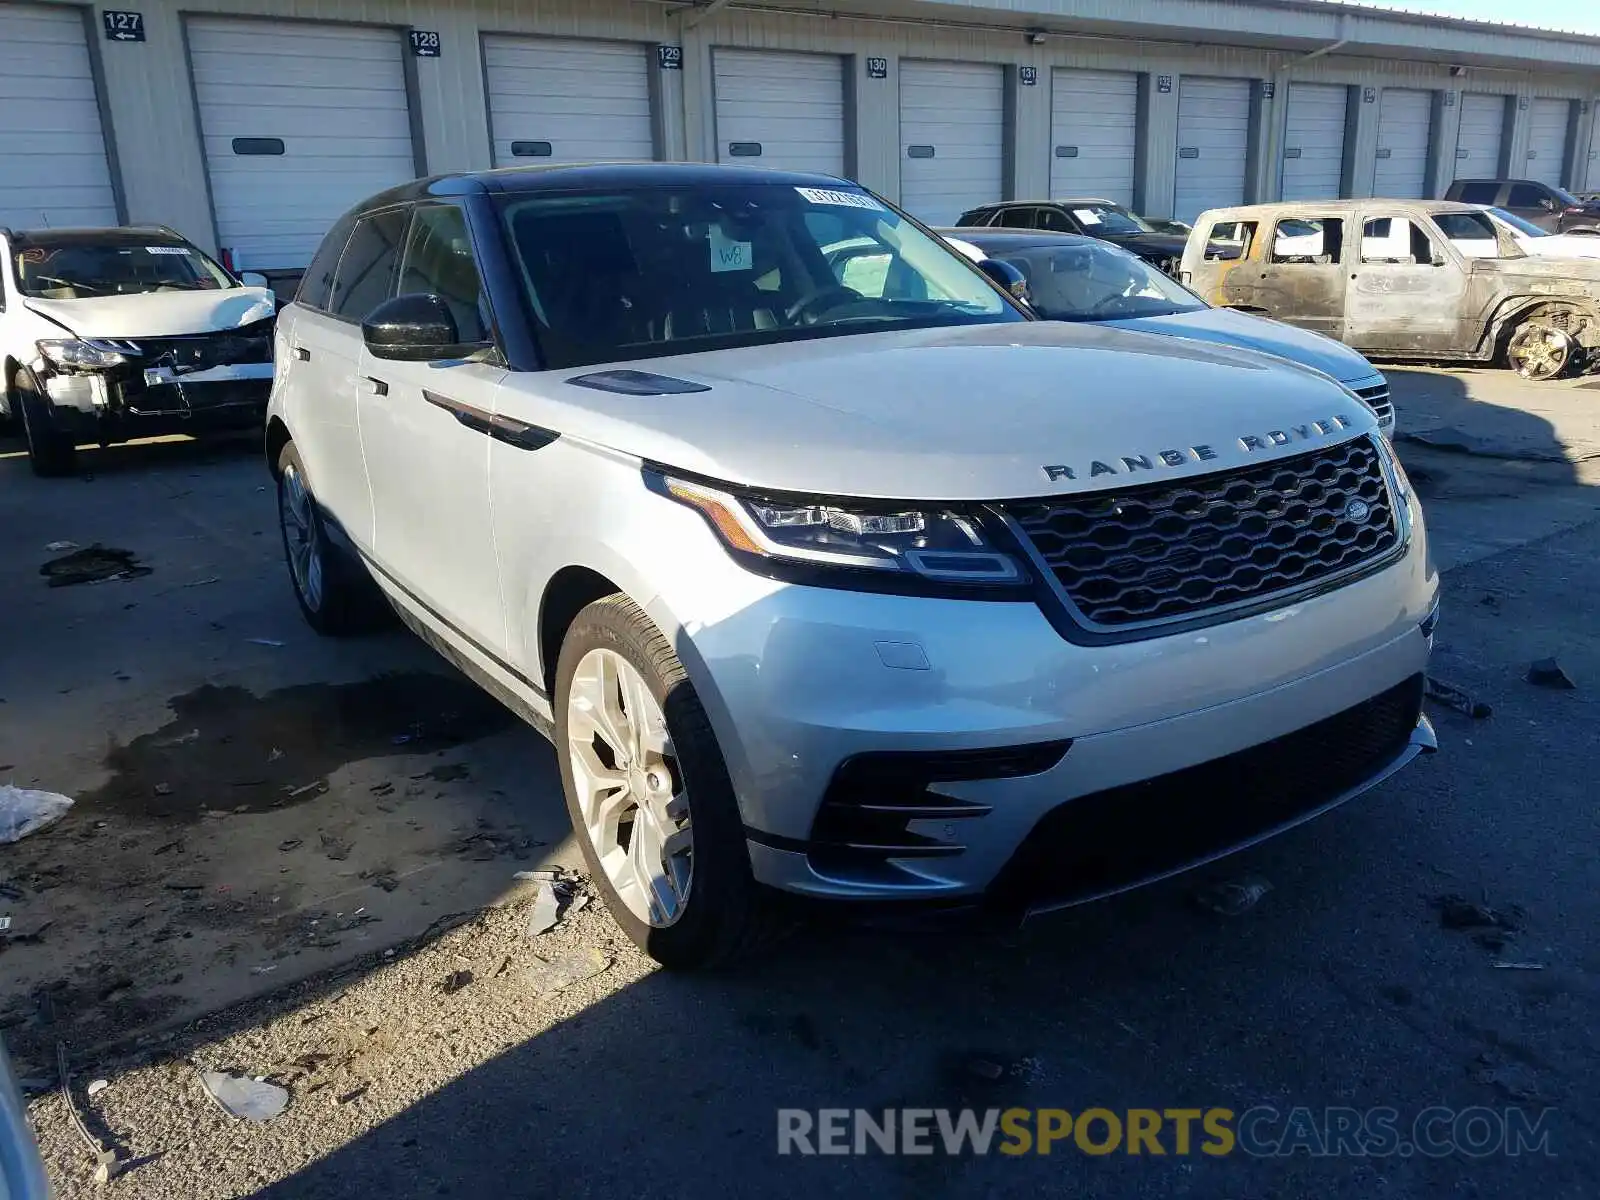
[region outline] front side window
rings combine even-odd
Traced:
[[[1107,243],[1086,240],[1071,245],[1035,247],[1011,251],[998,248],[993,256],[1018,268],[1028,280],[1030,304],[1045,319],[1082,322],[1164,316],[1201,310],[1207,306],[1182,285],[1135,256]]]
[[[776,183],[717,187],[654,187],[590,193],[509,194],[496,198],[544,360],[555,368],[872,331],[1027,320],[968,260],[862,191],[801,188]]]
[[[424,205],[415,211],[404,248],[396,294],[427,293],[442,297],[452,311],[461,343],[489,341],[489,324],[480,277],[463,211],[454,205]]]
[[[1543,189],[1527,184],[1513,184],[1509,192],[1507,201],[1508,207],[1515,208],[1534,209],[1545,207],[1550,197]]]
[[[1443,235],[1465,258],[1494,258],[1503,257],[1494,223],[1482,212],[1446,212],[1434,214],[1434,223]]]
[[[339,262],[331,291],[328,312],[345,320],[360,323],[379,305],[395,293],[392,288],[401,240],[407,228],[407,212],[403,209],[393,209],[363,217],[356,222],[349,241]]]
[[[1078,231],[1061,210],[1054,208],[1041,208],[1039,212],[1038,228],[1055,232],[1077,233]]]
[[[1494,208],[1490,211],[1497,220],[1511,227],[1520,235],[1526,237],[1545,237],[1554,236],[1551,232],[1503,208]]]
[[[1033,228],[1035,224],[1035,209],[1031,208],[1018,207],[1006,209],[1002,211],[998,225],[1007,228]]]
[[[1307,265],[1322,265],[1337,264],[1341,258],[1344,224],[1339,218],[1318,218],[1280,219],[1275,230],[1270,259],[1273,264]]]
[[[222,290],[238,286],[230,275],[219,265],[191,245],[180,243],[151,243],[120,236],[90,241],[80,235],[55,238],[44,235],[32,235],[13,246],[12,253],[19,291],[26,296],[49,299],[71,299],[181,291]]]

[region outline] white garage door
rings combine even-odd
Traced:
[[[1250,83],[1244,80],[1186,77],[1180,79],[1175,204],[1175,218],[1189,223],[1205,209],[1243,204],[1249,135]]]
[[[1288,91],[1281,197],[1286,200],[1319,200],[1342,196],[1348,89],[1341,85],[1290,84]]]
[[[544,162],[652,160],[654,147],[645,47],[637,44],[514,37],[489,35],[482,40],[495,166],[533,165]]]
[[[239,270],[304,267],[334,220],[359,200],[416,176],[399,36],[396,31],[317,23],[191,18],[186,29],[220,247],[231,250]]]
[[[118,220],[81,10],[0,3],[0,223],[21,228],[116,225]]]
[[[1051,195],[1056,198],[1097,197],[1132,207],[1134,196],[1138,92],[1136,74],[1094,71],[1057,68],[1052,75],[1052,124]]]
[[[717,48],[713,52],[718,161],[843,176],[845,169],[843,60],[836,56],[751,51]]]
[[[901,206],[926,223],[951,226],[966,209],[1004,199],[1004,69],[994,65],[904,61],[900,71]]]
[[[1537,99],[1532,102],[1529,115],[1529,143],[1526,177],[1559,187],[1563,180],[1571,102],[1563,99]]]
[[[1384,89],[1381,99],[1373,192],[1379,197],[1409,199],[1424,198],[1427,188],[1428,159],[1430,150],[1433,99],[1430,92],[1410,89]]]
[[[1459,179],[1489,179],[1501,177],[1500,157],[1505,118],[1505,96],[1463,92],[1460,99],[1460,118],[1454,176]]]

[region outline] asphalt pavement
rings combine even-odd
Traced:
[[[1600,819],[1591,787],[1600,711],[1600,484],[1586,455],[1600,392],[1563,386],[1562,397],[1479,372],[1392,372],[1404,429],[1460,428],[1474,445],[1403,442],[1447,573],[1435,675],[1493,709],[1483,720],[1434,703],[1442,751],[1333,815],[1198,874],[1001,933],[803,926],[737,973],[681,977],[654,970],[593,902],[537,937],[525,930],[536,887],[515,872],[575,864],[548,747],[477,700],[405,633],[331,644],[303,630],[281,571],[265,471],[250,450],[172,445],[86,453],[89,480],[33,481],[17,457],[0,458],[0,779],[76,796],[67,821],[0,854],[13,935],[0,960],[0,1029],[38,1094],[31,1112],[60,1194],[89,1195],[92,1161],[53,1087],[56,1042],[68,1045],[79,1107],[133,1165],[112,1187],[126,1196],[583,1195],[769,1195],[1254,1197],[1591,1196],[1600,1191],[1600,1115],[1593,1103],[1600,982]],[[988,1153],[906,1153],[804,1153],[853,1143],[853,1111],[931,1125],[961,1109],[1009,1114],[1028,1142],[999,1130]],[[150,575],[53,589],[37,573],[56,541],[131,549]],[[197,1068],[234,1070],[284,1085],[288,1109],[259,1126],[226,1115],[202,1091]],[[1528,683],[1529,664],[1553,656],[1575,688]],[[1206,900],[1220,883],[1254,899],[1233,916]],[[1351,1123],[1396,1134],[1366,1154],[1345,1134]],[[780,1153],[780,1128],[812,1130]],[[1519,453],[1542,437],[1560,456]]]

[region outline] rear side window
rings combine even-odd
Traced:
[[[1467,181],[1461,185],[1459,198],[1461,202],[1492,205],[1496,202],[1499,189],[1497,181]]]
[[[1038,211],[1038,227],[1050,231],[1070,233],[1078,232],[1060,210],[1053,208],[1043,208]]]
[[[361,322],[380,304],[394,294],[392,289],[401,241],[405,233],[408,213],[405,209],[394,209],[364,217],[357,221],[335,275],[328,310],[333,315],[352,322]]]
[[[336,271],[354,224],[354,217],[347,215],[336,223],[324,239],[302,277],[295,297],[296,303],[321,311],[327,311]]]
[[[396,294],[427,293],[443,297],[453,313],[461,342],[477,342],[489,340],[487,315],[482,294],[482,285],[463,211],[454,205],[425,205],[415,210],[406,242]]]
[[[1035,228],[1035,208],[1010,208],[1001,212],[998,226],[1009,228]]]
[[[1223,261],[1247,258],[1256,238],[1257,222],[1227,221],[1214,224],[1207,240],[1204,257],[1205,261]]]
[[[1277,225],[1269,261],[1275,264],[1306,265],[1331,265],[1340,261],[1343,238],[1343,222],[1339,218],[1317,218],[1282,219]]]
[[[957,225],[965,227],[980,227],[987,226],[991,223],[994,213],[994,209],[986,207],[967,211],[957,221]]]

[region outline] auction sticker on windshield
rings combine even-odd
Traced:
[[[1100,218],[1098,214],[1090,209],[1074,209],[1073,214],[1081,223],[1092,226],[1100,224]]]
[[[753,263],[751,243],[730,239],[718,225],[711,225],[709,235],[710,257],[710,271],[716,273],[751,270]]]
[[[803,187],[799,187],[795,189],[802,197],[815,204],[832,205],[882,211],[884,207],[871,196],[853,192]]]
[[[168,255],[189,256],[192,252],[189,247],[179,246],[164,246],[144,246],[145,253],[152,255]]]

